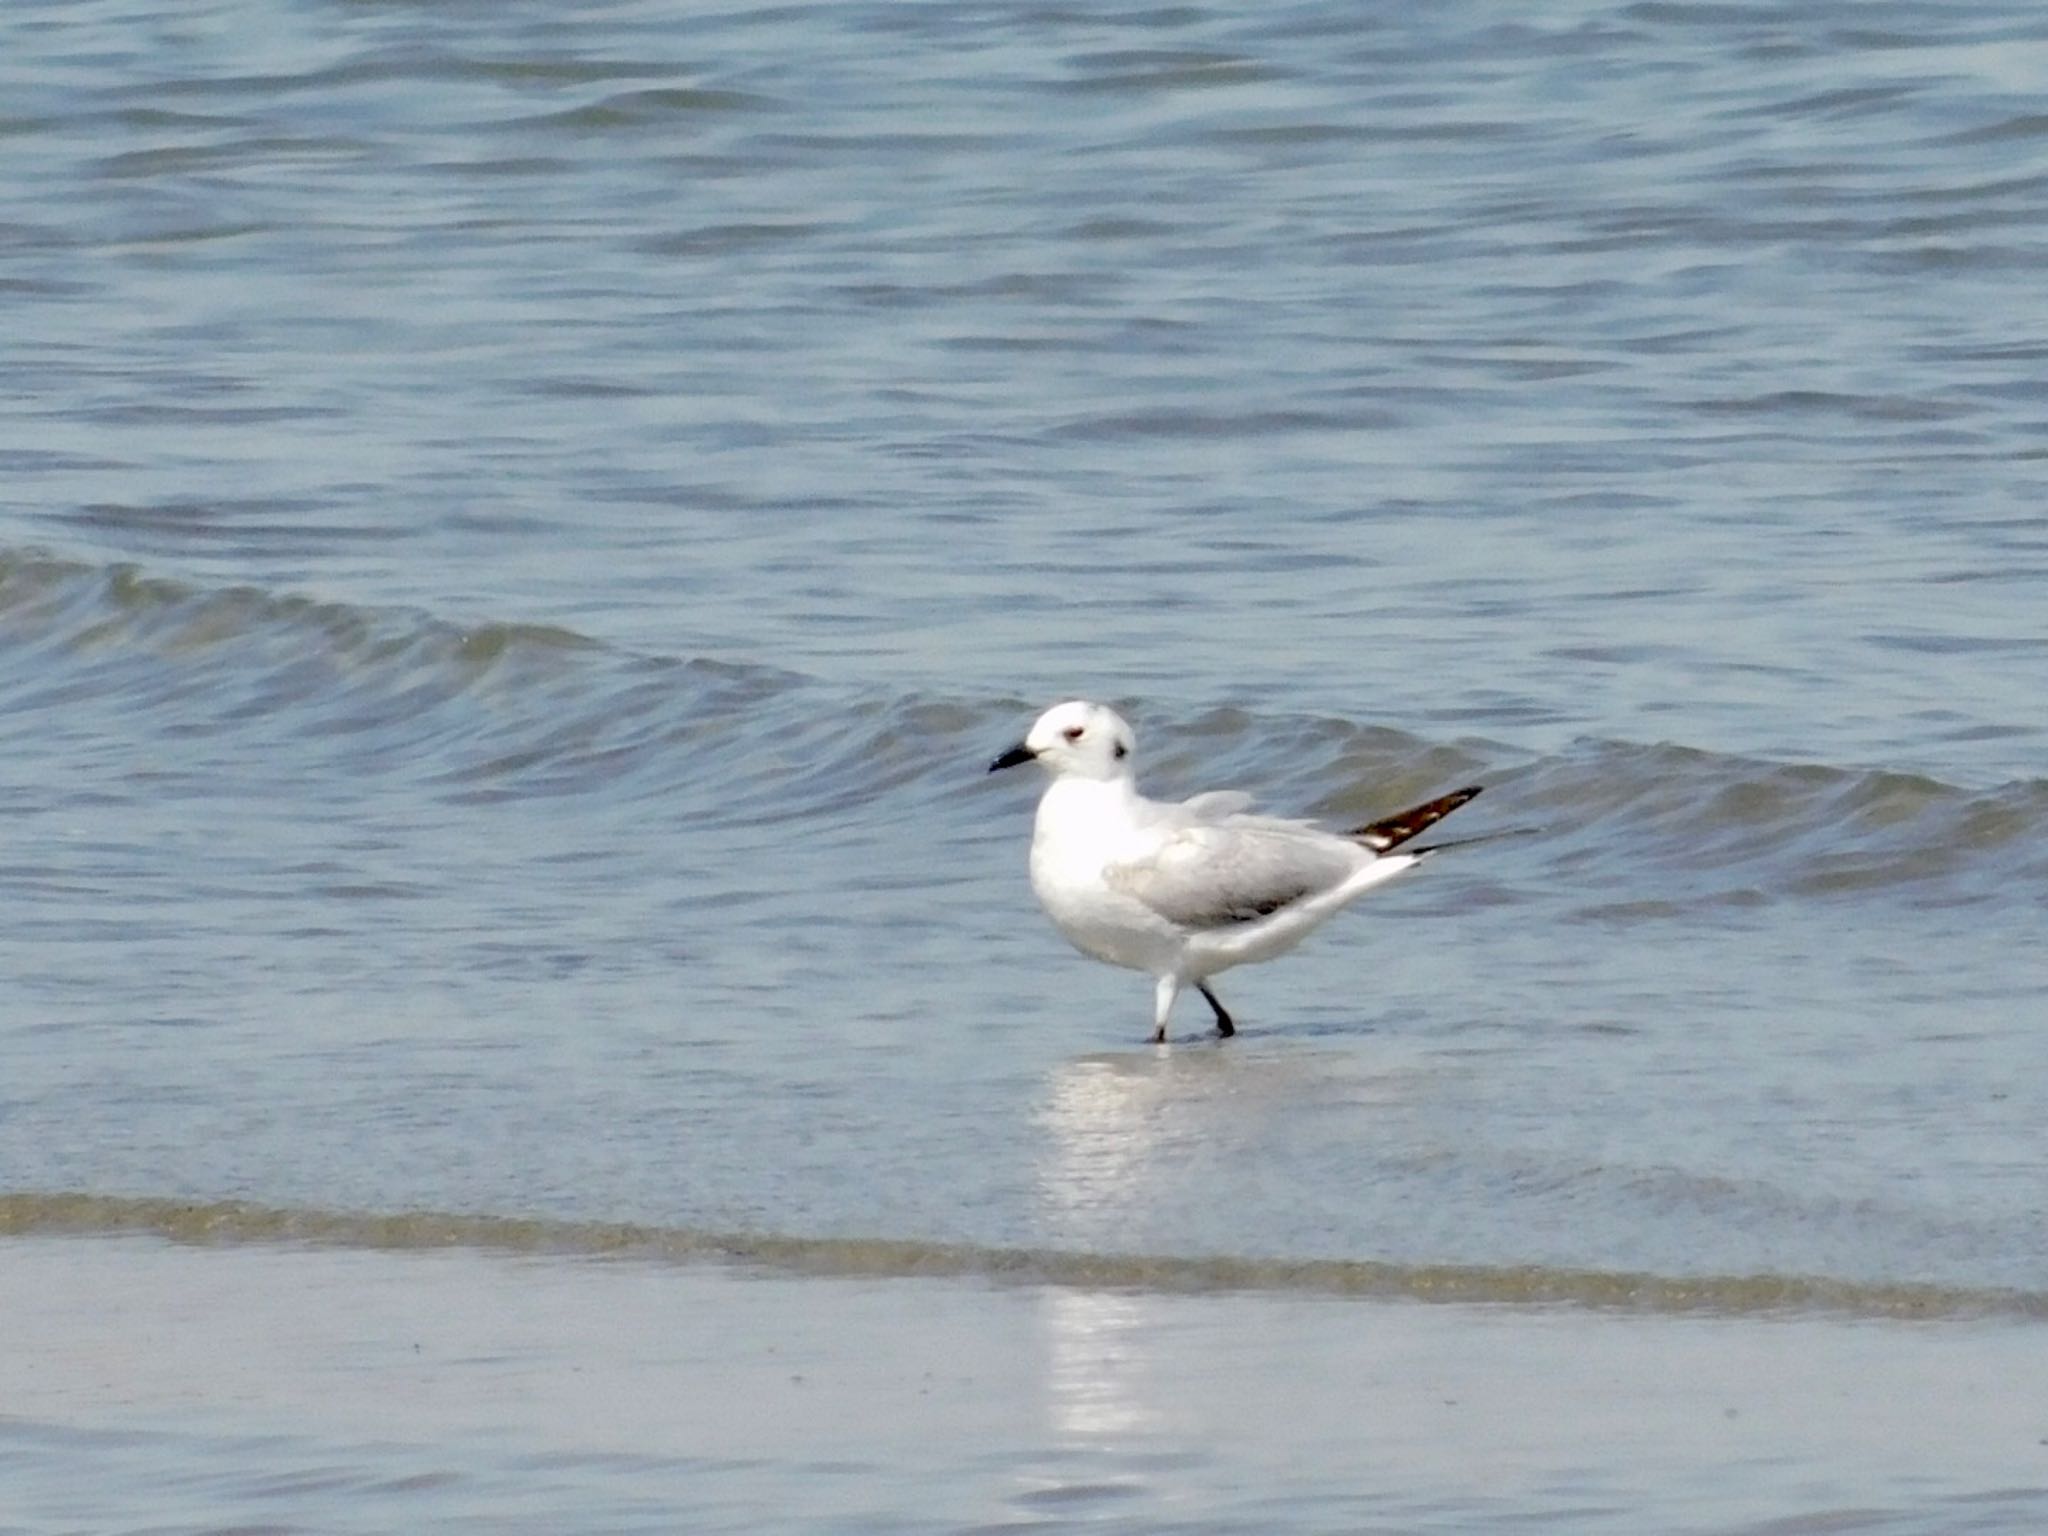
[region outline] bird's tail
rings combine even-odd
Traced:
[[[1346,835],[1364,843],[1378,853],[1386,853],[1415,837],[1481,793],[1482,786],[1468,786],[1446,795],[1409,808],[1387,818],[1350,830]],[[1413,850],[1419,854],[1431,849]]]
[[[1451,840],[1429,844],[1407,850],[1410,856],[1418,858],[1444,850],[1492,842],[1505,839],[1536,834],[1543,829],[1533,826],[1522,826]]]

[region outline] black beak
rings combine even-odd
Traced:
[[[996,758],[991,762],[988,772],[992,773],[1017,766],[1035,759],[1037,754],[1024,743],[1020,742]]]

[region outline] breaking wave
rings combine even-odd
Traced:
[[[508,1254],[631,1259],[662,1263],[716,1263],[827,1277],[970,1278],[999,1283],[1184,1293],[1264,1292],[1470,1304],[1557,1305],[1654,1314],[1756,1315],[1826,1313],[1869,1318],[1937,1320],[1989,1317],[2048,1320],[2048,1291],[1910,1283],[1871,1283],[1798,1275],[1679,1276],[1528,1265],[1502,1266],[1098,1253],[895,1239],[724,1232],[677,1226],[429,1211],[357,1212],[66,1192],[0,1194],[0,1237],[144,1234],[179,1243],[206,1245],[301,1245],[387,1251],[461,1249]]]
[[[461,624],[415,610],[365,607],[243,586],[212,587],[34,553],[0,554],[0,711],[57,715],[74,735],[169,742],[202,773],[209,753],[262,759],[276,774],[398,780],[454,802],[568,795],[627,801],[659,796],[714,822],[919,815],[969,806],[981,763],[1031,709],[1026,700],[858,690],[740,658],[641,655],[562,627],[501,621]],[[1163,791],[1259,783],[1279,807],[1356,820],[1448,783],[1482,777],[1492,793],[1471,821],[1533,823],[1547,835],[1519,844],[1515,865],[1579,896],[1585,917],[1657,917],[1699,905],[1785,898],[1855,899],[1894,890],[1933,904],[2048,896],[2048,778],[1972,788],[1878,766],[1770,761],[1683,744],[1588,740],[1548,756],[1481,739],[1437,740],[1348,720],[1215,708],[1176,715],[1128,700],[1145,727],[1149,779]]]

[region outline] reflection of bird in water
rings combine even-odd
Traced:
[[[1038,806],[1029,867],[1034,891],[1058,930],[1086,955],[1156,977],[1154,1043],[1165,1043],[1168,1016],[1182,986],[1193,983],[1213,1009],[1220,1036],[1235,1034],[1235,1023],[1206,980],[1223,969],[1284,954],[1352,900],[1414,866],[1445,843],[1393,852],[1481,792],[1470,786],[1345,833],[1330,832],[1304,821],[1249,814],[1250,796],[1218,791],[1177,803],[1149,800],[1135,790],[1132,728],[1106,706],[1073,700],[1044,712],[1021,743],[994,759],[991,772],[1036,759],[1054,775]]]
[[[1243,1285],[1247,1264],[1316,1244],[1327,1236],[1321,1201],[1347,1199],[1368,1134],[1332,1134],[1337,1127],[1377,1126],[1381,1135],[1402,1136],[1403,1110],[1441,1071],[1402,1041],[1381,1042],[1366,1061],[1355,1048],[1331,1049],[1296,1042],[1264,1048],[1255,1040],[1246,1051],[1175,1053],[1135,1050],[1073,1058],[1051,1067],[1033,1119],[1044,1143],[1034,1182],[1035,1242],[1079,1262],[1061,1264],[1063,1274],[1101,1286],[1050,1285],[1043,1294],[1048,1410],[1057,1429],[1076,1438],[1111,1439],[1184,1428],[1196,1410],[1161,1372],[1179,1336],[1155,1300],[1161,1290],[1184,1294]],[[1263,1172],[1247,1184],[1245,1169]]]
[[[1128,1212],[1134,1202],[1143,1204],[1165,1158],[1182,1148],[1200,1149],[1212,1115],[1203,1113],[1201,1101],[1229,1091],[1229,1084],[1219,1082],[1206,1053],[1176,1059],[1170,1067],[1149,1051],[1142,1056],[1084,1058],[1056,1067],[1037,1120],[1049,1137],[1048,1157],[1037,1179],[1041,1209],[1067,1242],[1079,1236],[1092,1247],[1099,1241],[1127,1248]]]
[[[1114,1278],[1146,1283],[1143,1252],[1238,1252],[1249,1231],[1246,1211],[1217,1205],[1218,1180],[1229,1177],[1233,1188],[1278,1183],[1265,1216],[1284,1219],[1295,1198],[1312,1207],[1326,1162],[1335,1188],[1363,1142],[1400,1133],[1400,1110],[1427,1074],[1411,1047],[1388,1043],[1363,1060],[1358,1053],[1298,1045],[1225,1053],[1104,1052],[1053,1066],[1033,1118],[1045,1143],[1034,1181],[1039,1231],[1052,1246],[1113,1258]],[[1361,1114],[1375,1130],[1330,1140],[1329,1128]],[[1297,1175],[1315,1175],[1299,1190],[1286,1181]]]
[[[1160,1427],[1164,1406],[1147,1386],[1144,1329],[1152,1311],[1143,1294],[1131,1291],[1069,1289],[1055,1286],[1043,1292],[1043,1315],[1047,1333],[1046,1386],[1049,1412],[1056,1432],[1078,1439],[1125,1439]]]

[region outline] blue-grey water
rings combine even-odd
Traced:
[[[1792,1314],[1957,1337],[1990,1323],[2038,1354],[2048,1304],[2048,18],[2016,3],[978,6],[953,0],[818,7],[29,0],[0,11],[0,1215],[21,1264],[51,1232],[359,1249],[617,1252],[834,1274],[1259,1297],[1375,1310],[1404,1298],[1713,1317],[1750,1338]],[[1468,781],[1488,790],[1453,826],[1543,833],[1442,857],[1275,965],[1226,978],[1243,1038],[1148,1049],[1149,984],[1071,955],[1035,912],[1023,873],[1031,786],[981,771],[1045,703],[1079,694],[1119,703],[1155,793],[1249,786],[1278,809],[1357,820]],[[1788,1477],[1770,1508],[1721,1508],[1658,1461],[1589,1486],[1626,1531],[1816,1530],[1859,1503],[1860,1472]],[[27,1531],[147,1525],[178,1426],[51,1411],[1,1423],[0,1490],[40,1440],[126,1434],[99,1518],[56,1507]],[[2048,1517],[2048,1451],[1990,1478],[1902,1483],[1872,1530],[2038,1529]],[[1345,1466],[1281,1473],[1247,1529],[1355,1529]],[[590,1529],[689,1525],[688,1477],[647,1464],[583,1512]],[[713,1501],[739,1529],[824,1519],[800,1461]],[[191,1529],[244,1525],[255,1424],[223,1427]],[[986,1466],[964,1457],[873,1527],[957,1529]],[[1550,1492],[1394,1518],[1390,1529],[1504,1529],[1571,1514]],[[441,1484],[406,1518],[489,1522],[522,1464],[477,1464],[489,1497]],[[1202,1528],[1203,1508],[1125,1507],[1130,1528]],[[347,1482],[302,1528],[349,1529]]]

